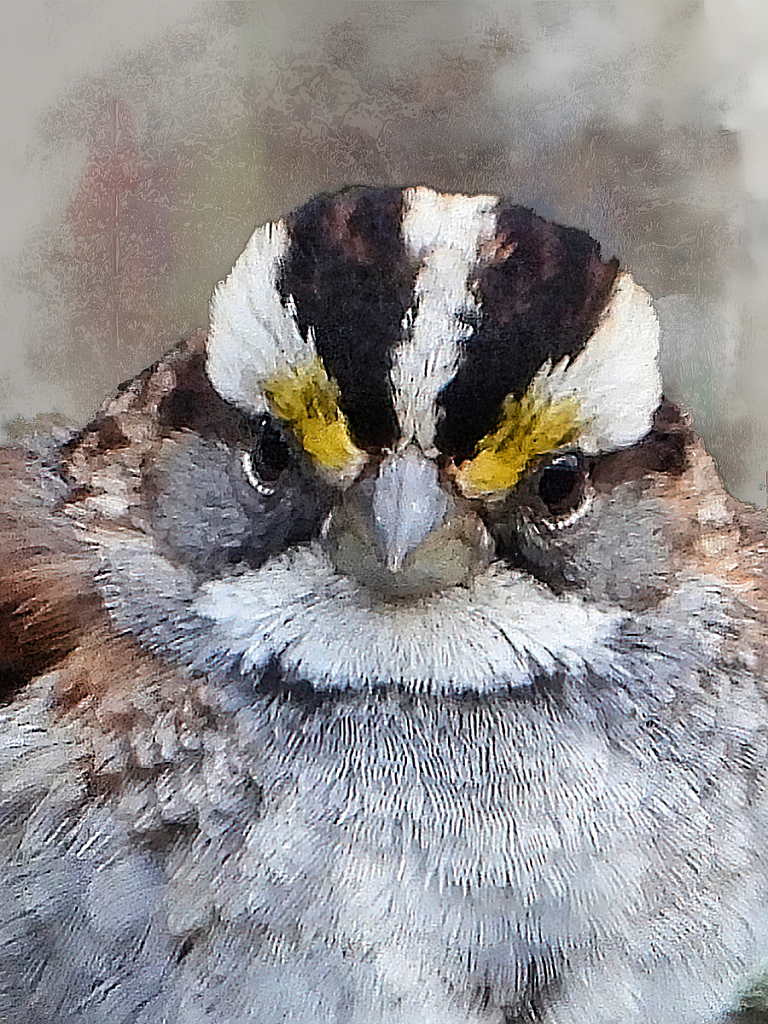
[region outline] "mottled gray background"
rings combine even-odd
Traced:
[[[480,3],[210,3],[158,0],[8,0],[0,6],[0,68],[3,84],[1,271],[3,330],[0,346],[0,422],[10,435],[88,417],[108,391],[201,322],[212,286],[228,270],[255,224],[286,212],[314,193],[354,183],[426,183],[447,189],[502,192],[555,219],[590,230],[657,297],[665,331],[666,392],[691,410],[734,494],[763,505],[768,457],[768,8],[764,0],[631,0]]]

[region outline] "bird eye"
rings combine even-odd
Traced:
[[[540,474],[537,488],[539,497],[554,518],[560,520],[579,511],[584,504],[586,491],[586,469],[583,458],[576,454],[568,453],[557,457],[544,467]]]
[[[248,452],[243,453],[242,460],[245,475],[251,484],[260,494],[267,496],[274,494],[280,477],[291,461],[291,450],[283,434],[269,415],[264,415],[258,424],[252,449]]]

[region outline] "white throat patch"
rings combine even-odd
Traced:
[[[587,663],[596,667],[610,657],[604,645],[624,616],[617,610],[603,611],[570,597],[555,597],[545,588],[507,569],[491,568],[468,588],[454,588],[411,603],[391,603],[376,597],[353,580],[336,574],[319,549],[300,547],[273,560],[260,569],[204,585],[194,603],[195,613],[214,622],[222,645],[239,656],[242,671],[261,671],[276,658],[287,677],[308,681],[316,690],[348,689],[358,691],[395,684],[414,692],[457,693],[472,691],[480,694],[532,685],[538,676],[564,670],[579,675]]]

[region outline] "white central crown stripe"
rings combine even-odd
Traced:
[[[415,439],[426,454],[433,454],[437,412],[436,400],[439,393],[455,374],[461,358],[463,341],[471,334],[471,327],[462,323],[459,315],[476,309],[476,301],[470,289],[470,276],[477,262],[480,243],[494,235],[498,197],[490,196],[441,195],[424,187],[406,190],[402,230],[407,259],[421,264],[414,286],[414,304],[403,322],[403,339],[394,350],[391,380],[402,445]]]
[[[304,339],[298,327],[292,302],[283,303],[277,288],[280,263],[289,246],[288,230],[284,222],[280,221],[256,229],[228,277],[216,288],[211,303],[211,325],[207,364],[208,376],[221,395],[250,411],[258,413],[265,411],[267,404],[262,388],[263,382],[284,371],[286,366],[299,366],[310,362],[316,355],[311,337]]]
[[[425,454],[434,455],[438,395],[456,374],[471,327],[465,320],[478,307],[471,283],[483,242],[493,238],[496,228],[497,196],[442,195],[425,188],[406,190],[402,230],[406,260],[419,266],[414,287],[414,301],[402,324],[402,336],[393,351],[390,378],[402,445],[416,439]],[[647,432],[662,392],[658,367],[659,327],[649,295],[623,272],[590,340],[576,356],[564,358],[555,367],[546,362],[530,385],[535,400],[550,403],[574,397],[580,406],[580,446],[587,451],[610,450],[632,444]],[[310,364],[316,355],[311,331],[305,340],[298,328],[293,300],[283,303],[277,287],[282,263],[290,244],[287,226],[282,221],[256,229],[227,279],[218,286],[212,300],[207,372],[219,394],[256,414],[268,408],[262,385],[290,368]]]

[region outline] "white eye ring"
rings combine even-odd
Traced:
[[[563,515],[557,515],[554,509],[550,508],[551,515],[542,516],[540,520],[541,524],[551,531],[565,529],[574,524],[586,514],[592,503],[592,488],[582,460],[577,452],[566,452],[554,458],[548,465],[543,468],[543,474],[549,470],[562,468],[575,470],[580,476],[582,490],[578,504]],[[541,495],[546,504],[550,504],[544,494]]]
[[[261,495],[267,497],[272,495],[276,492],[276,487],[265,484],[254,471],[250,455],[250,452],[241,452],[241,462],[245,476],[251,486]]]
[[[584,516],[588,512],[592,505],[593,501],[593,493],[591,488],[587,487],[580,505],[569,514],[563,518],[558,519],[542,518],[540,522],[550,530],[562,530],[574,524]]]

